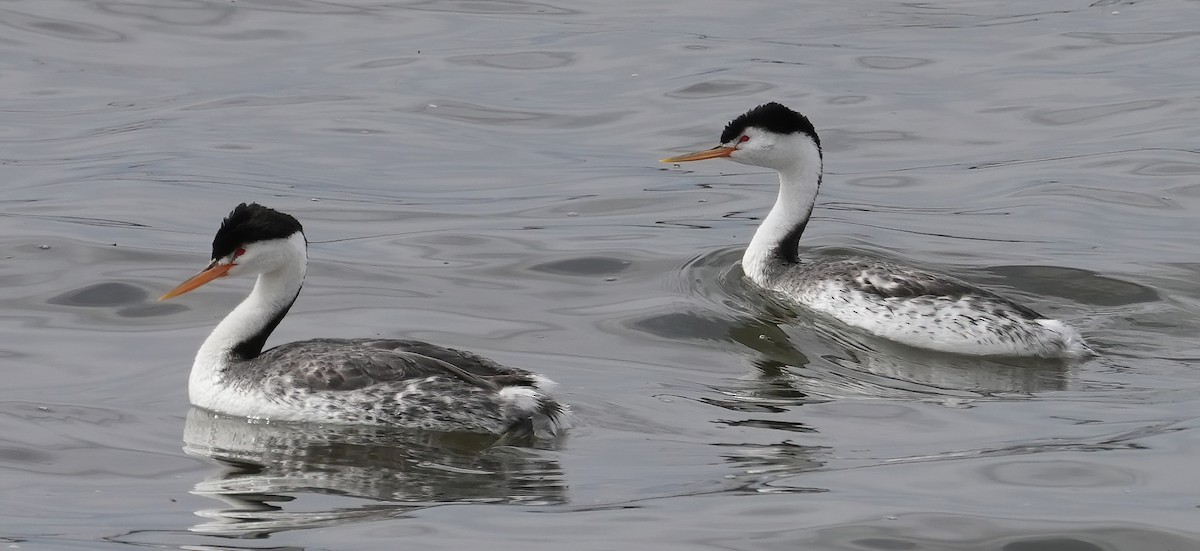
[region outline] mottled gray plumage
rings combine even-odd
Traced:
[[[944,343],[935,346],[952,350],[988,350],[994,353],[1016,353],[1024,351],[1043,356],[1053,356],[1065,346],[1065,339],[1059,331],[1030,330],[1044,326],[1046,318],[1035,311],[993,292],[949,276],[879,260],[862,258],[848,258],[836,260],[790,264],[770,263],[761,280],[762,286],[783,296],[880,336],[906,343]]]
[[[1045,318],[1031,309],[986,289],[946,275],[874,259],[860,258],[847,258],[821,262],[799,262],[790,270],[783,269],[783,265],[777,265],[777,273],[769,273],[775,287],[798,288],[820,282],[835,281],[851,289],[877,297],[882,300],[913,299],[924,297],[935,297],[948,300],[958,300],[966,297],[990,303],[994,310],[1004,312],[1008,315],[1029,320]]]
[[[446,348],[414,340],[363,339],[315,339],[284,344],[266,351],[249,362],[257,369],[239,370],[251,377],[292,376],[310,389],[320,391],[351,391],[382,384],[401,384],[427,377],[443,377],[471,387],[494,391],[504,386],[535,386],[534,378],[528,372],[508,367],[470,352]]]
[[[470,427],[496,433],[510,432],[534,421],[529,413],[510,408],[494,396],[505,387],[524,387],[537,391],[539,380],[531,373],[506,366],[472,353],[413,340],[365,339],[315,339],[284,344],[266,351],[254,358],[233,364],[222,373],[222,380],[236,392],[252,393],[261,389],[267,398],[288,405],[316,410],[323,418],[342,423],[380,424],[436,430],[459,430]],[[537,413],[553,424],[558,422],[564,407],[547,395],[538,393]]]

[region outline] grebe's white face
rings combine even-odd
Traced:
[[[266,240],[243,244],[225,257],[214,259],[202,272],[182,283],[164,295],[159,300],[163,300],[184,294],[218,278],[247,274],[254,275],[272,272],[285,267],[298,264],[302,270],[307,260],[306,251],[306,241],[303,233],[297,232],[287,238]]]
[[[225,275],[234,277],[245,274],[255,275],[274,271],[296,261],[297,245],[295,241],[299,240],[300,252],[304,252],[304,237],[300,232],[286,239],[271,239],[244,244],[232,254],[220,259],[214,259],[216,266],[232,264]]]
[[[819,172],[821,168],[821,152],[816,142],[808,133],[796,132],[786,134],[770,132],[754,126],[746,128],[733,139],[714,148],[664,159],[660,162],[676,163],[718,158],[728,158],[739,163],[770,168],[780,172],[793,172],[799,170],[814,170]]]
[[[807,134],[799,133],[782,134],[771,132],[755,127],[748,127],[737,137],[722,146],[733,148],[728,157],[732,160],[742,164],[765,167],[780,171],[790,170],[807,162],[811,162],[811,153],[818,151],[815,143]]]

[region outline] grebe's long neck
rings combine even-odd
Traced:
[[[194,392],[198,388],[220,382],[223,369],[233,363],[249,360],[260,355],[267,339],[286,314],[298,296],[306,273],[307,256],[305,237],[298,233],[285,240],[288,246],[278,253],[285,256],[279,268],[259,274],[252,292],[238,306],[221,321],[201,346],[194,362],[189,382],[190,389]]]
[[[761,286],[767,286],[770,275],[781,269],[799,263],[798,242],[810,218],[822,178],[822,162],[820,150],[815,144],[806,140],[799,148],[801,152],[793,163],[779,170],[780,187],[776,202],[757,230],[743,257],[743,270],[750,279]]]

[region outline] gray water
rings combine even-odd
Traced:
[[[1200,549],[1200,340],[1200,221],[1200,81],[1196,1],[886,3],[869,1],[423,1],[413,2],[13,0],[0,4],[0,305],[0,543],[12,549],[730,549],[1094,551]],[[578,418],[566,437],[529,447],[497,446],[475,437],[251,423],[188,410],[186,374],[199,343],[251,284],[229,280],[165,304],[154,298],[203,266],[219,219],[241,201],[257,201],[298,216],[311,241],[308,285],[272,343],[322,336],[404,336],[464,348],[555,378]],[[1078,326],[1102,355],[1081,364],[976,360],[922,353],[871,339],[769,300],[745,284],[735,262],[776,192],[773,174],[721,161],[669,167],[656,159],[714,143],[728,119],[772,99],[810,114],[822,135],[828,174],[803,246],[808,255],[865,254],[936,268],[994,288]]]

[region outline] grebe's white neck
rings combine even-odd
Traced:
[[[779,269],[798,262],[798,242],[814,207],[822,177],[822,158],[819,146],[806,136],[793,136],[789,158],[791,162],[772,166],[779,172],[780,186],[776,202],[757,230],[743,257],[743,271],[750,279],[761,286],[766,286],[770,275]]]
[[[267,269],[259,273],[252,291],[240,304],[221,321],[204,342],[197,353],[189,379],[189,392],[194,394],[199,388],[210,388],[221,379],[223,369],[232,363],[252,359],[260,354],[267,339],[286,314],[298,296],[306,273],[307,260],[306,241],[302,233],[297,232],[286,239],[247,245],[246,249],[255,253],[252,261],[250,253],[242,256],[247,260],[246,269],[261,265]],[[199,403],[193,395],[192,403]]]

